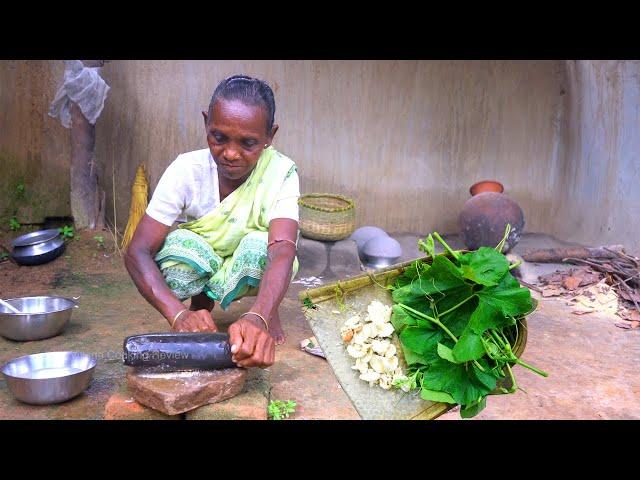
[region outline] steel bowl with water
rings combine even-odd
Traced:
[[[74,301],[68,298],[52,296],[36,296],[32,297],[22,297],[5,300],[11,305],[22,312],[18,314],[12,312],[0,304],[0,335],[12,340],[23,341],[39,340],[55,336],[62,332],[69,323],[73,309],[77,305]]]
[[[12,394],[19,400],[26,403],[37,405],[42,405],[60,403],[78,396],[89,386],[96,364],[96,359],[86,353],[66,351],[68,352],[50,352],[28,355],[11,360],[3,366],[2,373]]]

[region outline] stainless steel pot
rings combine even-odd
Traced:
[[[59,229],[48,229],[32,232],[15,238],[12,242],[12,247],[22,247],[39,244],[53,239],[60,235]]]
[[[13,241],[14,248],[10,256],[18,263],[22,265],[37,265],[46,263],[60,256],[65,251],[65,244],[64,239],[56,229],[33,232],[19,237]]]
[[[22,341],[38,340],[55,336],[62,332],[69,323],[73,309],[77,305],[74,301],[65,297],[43,296],[34,296],[9,299],[5,301],[17,309],[22,313],[16,314],[0,304],[0,335],[13,340]]]

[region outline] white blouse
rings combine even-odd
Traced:
[[[207,214],[220,203],[218,176],[217,167],[208,148],[181,154],[167,167],[155,189],[146,211],[147,215],[168,226],[172,226],[176,222],[183,222],[195,220]],[[298,206],[298,199],[300,195],[298,174],[294,172],[284,182],[273,208],[268,217],[269,221],[275,218],[288,218],[298,221],[299,217]]]

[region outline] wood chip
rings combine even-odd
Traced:
[[[585,286],[593,284],[599,282],[601,278],[601,275],[595,272],[589,271],[585,272],[579,285],[580,286]]]
[[[640,312],[634,309],[635,310],[630,310],[627,315],[627,318],[632,321],[640,321]]]
[[[626,323],[619,322],[615,323],[615,326],[624,329],[630,329],[632,328],[630,323]]]
[[[564,274],[562,272],[556,271],[556,272],[549,274],[541,276],[539,276],[539,280],[544,284],[561,284],[564,278]]]
[[[633,302],[634,301],[640,303],[640,296],[635,290],[632,294],[627,290],[623,288],[624,289],[620,289],[619,294],[623,299]]]
[[[564,279],[563,284],[564,288],[571,291],[576,290],[581,283],[583,279],[579,276],[569,276]]]
[[[590,313],[592,313],[596,310],[592,309],[579,309],[577,310],[572,310],[572,313],[576,315],[582,315]]]
[[[549,287],[544,287],[542,290],[542,296],[545,297],[557,296],[562,295],[563,291],[563,290],[557,287],[551,286],[547,286]]]

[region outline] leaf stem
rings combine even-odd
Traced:
[[[493,329],[490,329],[489,331],[500,345],[506,351],[508,355],[507,361],[513,362],[533,371],[538,374],[544,377],[548,377],[548,373],[536,368],[521,360],[513,353],[509,344],[505,337],[504,341],[500,338],[500,334]]]
[[[401,303],[397,304],[402,308],[409,311],[418,316],[424,318],[441,327],[454,341],[456,343],[458,342],[458,338],[443,324],[436,318],[431,317]],[[473,360],[474,365],[483,372],[485,372],[485,370],[482,366],[477,360]]]
[[[548,373],[538,369],[537,368],[522,361],[518,358],[514,356],[514,362],[526,368],[531,370],[540,375],[544,377],[548,377]]]
[[[458,340],[456,336],[445,326],[437,319],[429,316],[412,308],[400,303],[399,306],[404,309],[422,318],[426,319],[439,326],[457,343]]]
[[[442,313],[438,314],[438,317],[444,317],[444,316],[458,308],[465,303],[474,297],[478,295],[474,294],[472,295],[453,307]]]
[[[500,253],[501,253],[505,243],[510,233],[511,229],[511,226],[508,222],[505,229],[505,233],[502,239],[499,243],[494,249]]]
[[[438,233],[439,232],[434,232],[433,235],[443,246],[448,253],[456,260],[459,260],[459,254],[453,250],[451,248],[442,238]]]
[[[522,264],[522,260],[518,260],[516,263],[512,264],[509,266],[509,270],[511,270],[518,267]]]
[[[512,383],[512,388],[508,390],[510,394],[511,393],[514,393],[517,389],[517,383],[515,377],[509,364],[510,363],[506,363],[506,367],[509,373]]]

